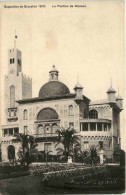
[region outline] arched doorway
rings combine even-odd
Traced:
[[[8,158],[10,161],[14,159],[15,157],[15,147],[13,145],[9,145],[11,146],[8,146]]]

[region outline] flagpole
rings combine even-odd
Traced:
[[[16,40],[17,38],[16,31],[15,29],[15,33],[14,44],[14,49],[16,49]]]

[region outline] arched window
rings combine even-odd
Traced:
[[[94,110],[90,110],[89,113],[89,118],[98,118],[98,112],[97,111],[93,109]]]
[[[39,112],[37,116],[37,120],[49,120],[52,119],[50,120],[54,119],[58,119],[58,115],[54,109],[50,108],[45,108],[43,109]]]
[[[15,87],[14,86],[10,86],[10,105],[11,109],[13,107],[15,107]]]
[[[38,125],[37,130],[37,134],[42,135],[40,134],[44,134],[44,130],[43,125]]]
[[[45,127],[45,131],[44,132],[48,134],[49,133],[51,133],[51,126],[48,124],[46,124]]]
[[[23,119],[26,120],[28,119],[28,111],[25,109],[23,112]]]
[[[58,125],[57,124],[53,124],[52,127],[52,133],[56,133],[56,132],[58,129]]]
[[[70,105],[69,108],[69,115],[72,116],[74,115],[74,110],[72,105]]]

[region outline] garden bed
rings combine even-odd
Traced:
[[[14,166],[10,165],[2,165],[4,166],[0,166],[0,179],[4,179],[16,177],[22,176],[29,175],[29,167],[25,166],[18,165]]]
[[[106,167],[103,171],[98,173],[99,172],[94,172],[91,174],[87,175],[83,175],[83,177],[79,177],[72,180],[64,183],[64,187],[71,188],[82,188],[86,189],[90,188],[92,189],[96,189],[105,190],[103,189],[110,190],[116,189],[119,190],[125,190],[125,171],[123,167],[118,166],[106,166]]]

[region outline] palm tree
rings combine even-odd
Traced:
[[[74,153],[74,151],[73,150],[78,147],[79,149],[80,145],[80,140],[79,136],[76,135],[76,131],[73,129],[70,128],[66,129],[62,128],[59,130],[57,130],[58,137],[58,141],[57,139],[58,143],[54,146],[57,147],[59,145],[61,146],[57,148],[56,147],[57,153],[57,155],[60,156],[61,159],[66,159],[64,160],[68,161],[68,157],[70,156],[73,157]]]
[[[83,162],[85,162],[85,163],[90,165],[93,166],[97,164],[98,163],[99,163],[98,151],[97,146],[92,146],[94,145],[90,146],[90,147],[88,151],[84,151],[85,153],[85,155],[83,157]]]
[[[37,154],[37,150],[36,147],[38,146],[34,137],[35,136],[27,135],[21,133],[19,134],[13,135],[17,138],[12,140],[16,140],[20,142],[21,142],[21,148],[19,150],[18,155],[22,163],[26,162],[27,164],[27,166],[30,162],[30,157],[33,155]]]

